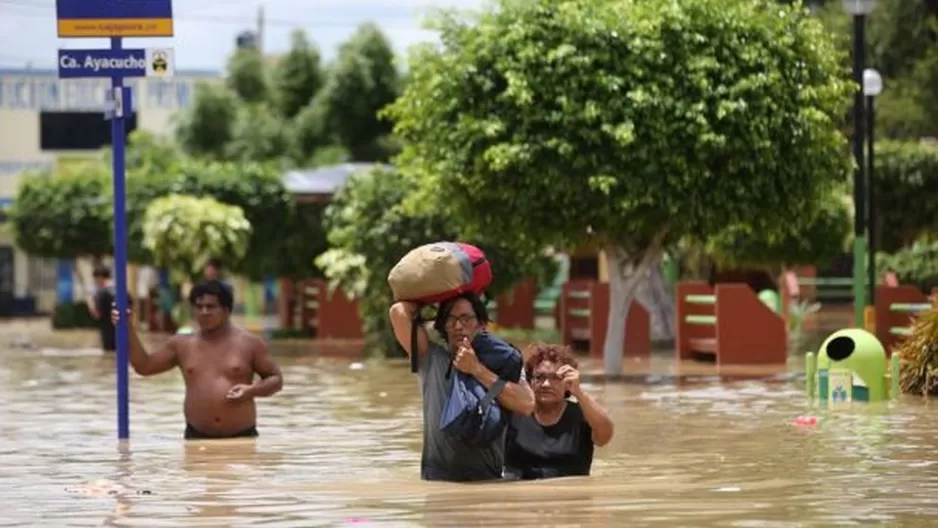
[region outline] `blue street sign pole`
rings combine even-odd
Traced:
[[[61,38],[110,38],[110,50],[59,50],[59,78],[111,77],[111,88],[107,99],[111,104],[104,116],[111,121],[113,157],[113,171],[114,259],[116,291],[116,308],[120,316],[116,326],[116,343],[117,353],[116,368],[118,440],[129,440],[129,341],[130,317],[128,313],[126,196],[125,181],[125,118],[133,112],[131,88],[124,86],[124,77],[159,77],[172,75],[172,49],[124,50],[122,37],[172,37],[173,33],[172,0],[56,0],[57,35]]]
[[[118,440],[129,440],[129,333],[127,267],[127,251],[125,175],[125,127],[124,117],[127,112],[132,112],[132,101],[124,97],[130,93],[121,94],[119,99],[118,92],[124,92],[122,76],[114,75],[111,82],[116,104],[123,108],[116,108],[111,121],[113,157],[113,201],[114,229],[116,301],[118,313],[121,314],[116,327],[116,337],[117,359],[116,363]],[[111,50],[122,50],[122,37],[113,37],[111,41]]]

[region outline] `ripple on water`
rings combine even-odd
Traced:
[[[938,426],[938,411],[913,397],[896,404],[833,412],[808,408],[799,384],[713,381],[691,385],[587,385],[614,415],[618,433],[611,444],[597,451],[593,477],[537,482],[475,485],[431,484],[418,481],[421,422],[417,384],[404,365],[370,362],[351,370],[347,362],[305,358],[279,358],[288,384],[282,394],[260,402],[259,440],[182,443],[182,383],[177,373],[150,379],[132,378],[131,398],[133,443],[120,449],[113,440],[115,425],[112,358],[88,355],[51,357],[32,351],[4,351],[0,356],[0,415],[5,439],[0,446],[0,503],[5,507],[0,526],[255,526],[300,527],[380,524],[384,526],[689,526],[776,527],[874,523],[900,525],[938,515],[938,474],[933,466]],[[791,420],[806,413],[820,417],[815,427],[794,427]]]

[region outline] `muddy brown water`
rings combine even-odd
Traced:
[[[648,364],[626,363],[626,371],[646,373],[613,384],[592,376],[585,387],[610,409],[618,427],[612,444],[597,450],[592,477],[531,482],[463,485],[421,482],[418,477],[421,422],[417,382],[404,362],[333,359],[277,354],[287,379],[284,392],[259,404],[259,440],[249,441],[182,442],[182,381],[176,372],[150,379],[131,377],[131,442],[123,446],[116,442],[114,358],[65,350],[10,347],[0,350],[0,506],[0,526],[170,526],[175,527],[466,526],[665,526],[669,527],[938,526],[938,405],[912,396],[884,405],[857,405],[836,411],[809,407],[796,375],[801,360],[794,356],[787,373],[772,380],[723,380],[707,367],[676,366],[665,355]],[[819,417],[816,427],[800,427],[791,423],[801,414]]]

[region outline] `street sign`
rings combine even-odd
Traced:
[[[126,77],[149,76],[167,77],[173,74],[173,54],[170,48],[152,50],[124,49],[122,39],[126,37],[173,37],[172,0],[56,0],[57,33],[60,38],[77,37],[110,37],[111,45],[110,50],[59,50],[59,76],[64,78],[89,77],[110,77],[111,89],[107,95],[108,108],[104,115],[111,123],[113,183],[114,259],[117,314],[127,314],[129,305],[127,282],[127,239],[125,141],[125,119],[132,111],[132,89],[124,85]],[[116,325],[116,371],[118,440],[129,440],[129,345],[130,327],[126,317],[121,316]]]
[[[56,0],[57,24],[57,33],[60,38],[83,37],[172,37],[173,33],[172,0]]]
[[[151,77],[162,78],[171,77],[174,72],[173,48],[151,48],[149,49],[123,49],[119,50],[103,49],[58,50],[58,70],[59,78],[133,77]]]

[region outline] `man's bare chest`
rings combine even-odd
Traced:
[[[240,380],[246,378],[250,378],[253,373],[253,367],[250,354],[243,350],[230,346],[189,346],[179,354],[179,366],[184,376],[188,379],[203,377],[223,377],[234,380]]]

